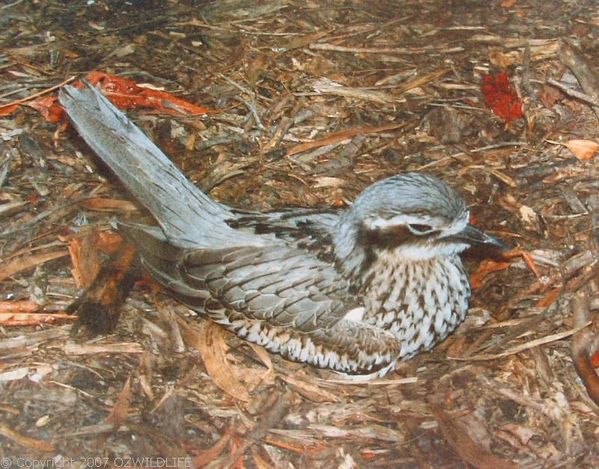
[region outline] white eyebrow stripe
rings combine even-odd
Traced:
[[[388,219],[380,217],[366,220],[365,224],[368,229],[375,230],[385,229],[385,228],[410,224],[429,224],[433,229],[437,229],[437,226],[440,225],[440,220],[436,218],[427,216],[398,215]]]

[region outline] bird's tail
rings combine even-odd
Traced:
[[[210,247],[224,243],[229,239],[239,242],[240,233],[229,228],[224,220],[231,216],[230,209],[210,198],[195,186],[144,133],[113,105],[94,87],[87,83],[82,90],[68,85],[61,89],[59,99],[72,123],[83,139],[120,180],[133,196],[151,212],[158,222],[168,240],[180,247]]]

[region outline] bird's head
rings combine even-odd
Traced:
[[[440,256],[452,256],[460,253],[469,247],[480,246],[503,248],[503,243],[469,224],[469,211],[462,197],[442,181],[433,176],[416,173],[408,173],[391,177],[369,186],[356,200],[352,206],[342,218],[336,242],[337,256],[342,258],[355,249],[361,247],[372,252],[384,250],[393,250],[394,255],[413,261],[429,259]]]

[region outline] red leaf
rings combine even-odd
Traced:
[[[143,108],[152,108],[171,115],[190,115],[195,116],[218,112],[208,108],[195,105],[166,92],[137,85],[134,81],[124,78],[97,71],[92,71],[84,78],[93,85],[99,86],[105,95],[120,109]],[[39,111],[48,122],[60,122],[64,120],[64,111],[56,95],[48,95],[23,103]],[[18,108],[18,104],[0,106],[0,116],[8,115]],[[77,81],[72,85],[78,88],[84,87],[82,81]]]
[[[483,76],[483,82],[481,88],[482,93],[484,94],[487,105],[491,108],[494,113],[500,117],[507,123],[523,117],[523,103],[517,95],[514,88],[510,82],[508,72],[504,71],[496,74],[491,74]]]
[[[18,108],[18,104],[10,104],[8,105],[0,106],[0,117],[6,116],[11,114]]]
[[[47,121],[52,122],[62,122],[64,115],[64,111],[62,107],[58,102],[58,99],[56,95],[51,96],[47,96],[36,99],[25,103],[27,105],[38,111]]]
[[[145,107],[158,109],[163,112],[175,115],[178,114],[201,115],[216,112],[211,109],[195,105],[166,92],[147,88],[138,85],[131,80],[97,71],[93,71],[87,75],[86,80],[95,85],[99,84],[101,89],[110,100],[118,107],[122,109],[128,109],[138,107]]]

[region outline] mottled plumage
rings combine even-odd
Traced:
[[[499,246],[499,242],[468,224],[469,213],[462,198],[436,177],[412,173],[395,176],[369,186],[348,209],[290,209],[266,213],[235,210],[211,199],[190,182],[144,134],[93,87],[82,88],[64,87],[59,97],[80,135],[133,194],[154,216],[159,226],[119,223],[119,227],[136,245],[145,268],[178,300],[244,338],[287,358],[344,373],[382,375],[394,368],[397,361],[429,349],[453,331],[466,315],[471,289],[458,254],[474,243]]]

